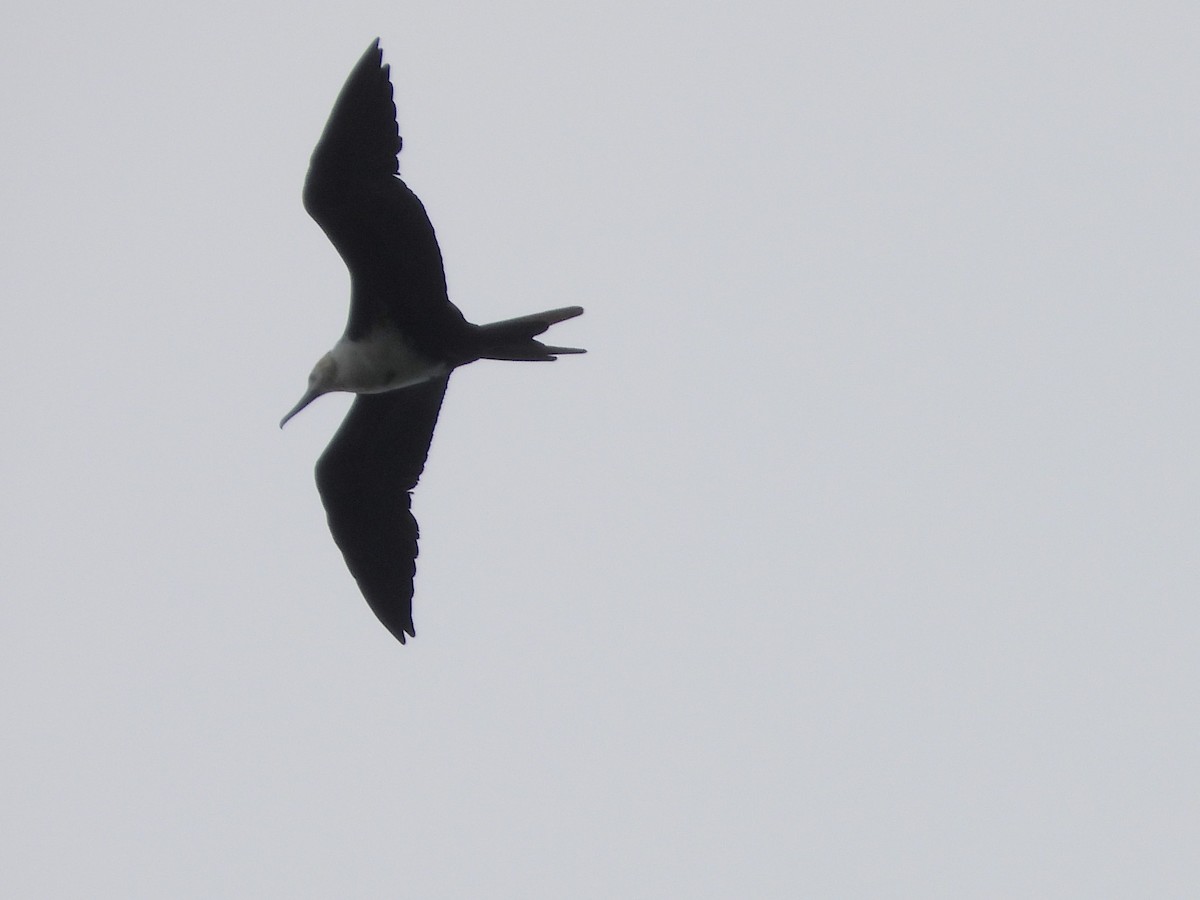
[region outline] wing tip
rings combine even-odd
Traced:
[[[387,629],[398,641],[402,645],[407,644],[407,637],[416,638],[414,625],[410,616],[407,622],[399,623],[388,622],[380,617],[380,621],[384,624]]]

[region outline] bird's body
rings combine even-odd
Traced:
[[[398,176],[397,155],[402,147],[388,72],[377,39],[358,62],[341,91],[311,161],[303,193],[305,208],[322,228],[344,260],[351,274],[351,306],[345,334],[314,368],[305,395],[281,422],[281,426],[320,394],[346,390],[360,395],[317,465],[317,484],[335,540],[373,611],[401,642],[414,633],[411,612],[418,528],[410,510],[411,492],[421,474],[450,374],[456,368],[483,358],[540,361],[583,350],[548,346],[534,339],[551,325],[583,313],[580,307],[567,307],[482,326],[470,323],[448,298],[441,254],[432,225],[421,202]]]
[[[338,389],[361,394],[383,392],[412,386],[436,377],[450,374],[451,364],[421,354],[403,332],[393,328],[379,328],[356,340],[342,337],[328,353],[338,372]]]

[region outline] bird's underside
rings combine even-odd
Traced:
[[[351,304],[344,338],[314,369],[306,395],[284,421],[322,393],[342,389],[359,393],[341,426],[316,465],[316,481],[332,534],[371,609],[401,643],[415,634],[411,609],[419,529],[411,510],[411,493],[422,473],[451,370],[481,358],[544,361],[583,350],[545,345],[535,338],[553,324],[583,313],[580,307],[566,307],[481,326],[470,324],[448,298],[440,248],[424,207],[399,176],[397,156],[402,146],[387,68],[377,39],[353,68],[313,154],[304,188],[304,206],[343,257],[351,276]],[[408,359],[412,353],[426,362],[430,378],[398,389],[364,394],[364,385],[406,383],[404,374],[382,369],[381,359]],[[367,353],[394,339],[403,343],[404,353]]]

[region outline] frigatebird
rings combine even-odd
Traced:
[[[303,205],[342,256],[351,276],[350,312],[344,335],[315,365],[302,398],[280,423],[280,427],[321,394],[343,390],[357,395],[346,418],[316,465],[317,485],[332,535],[371,609],[401,643],[415,632],[411,614],[419,526],[411,512],[411,493],[422,473],[450,375],[456,368],[481,359],[545,361],[583,349],[547,346],[535,338],[556,323],[582,314],[582,307],[566,307],[485,325],[471,324],[449,299],[439,245],[424,206],[399,176],[398,156],[402,147],[389,72],[377,38],[351,71],[313,153],[303,189]]]

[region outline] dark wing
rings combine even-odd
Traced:
[[[411,512],[411,491],[417,483],[423,469],[449,376],[399,390],[358,396],[340,428],[316,465],[316,479],[331,531],[349,569],[375,614],[400,642],[405,643],[405,634],[415,636],[412,618],[413,584],[419,527]]]
[[[387,65],[382,65],[382,52],[376,39],[350,73],[311,158],[303,193],[304,207],[325,232],[346,263],[352,278],[351,308],[346,335],[356,340],[377,326],[391,324],[410,336],[426,351],[452,360],[470,340],[471,327],[448,297],[441,255],[434,231],[422,204],[398,176],[398,154],[402,146]]]

